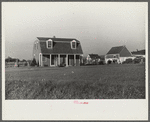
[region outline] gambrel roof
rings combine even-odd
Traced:
[[[76,39],[72,38],[58,38],[44,37],[38,37],[37,36],[38,40],[42,41],[46,41],[50,39],[54,41],[61,42],[61,41],[66,42],[70,42],[74,40],[79,43],[80,42]]]
[[[70,54],[83,54],[83,53],[80,41],[76,40],[78,39],[71,38],[73,39],[65,38],[55,38],[41,37],[37,37],[39,41],[41,49],[41,53],[45,53],[58,54],[67,54],[65,53]],[[48,49],[46,46],[46,41],[49,40],[50,38],[53,42],[53,47],[52,49]],[[73,40],[77,42],[77,44],[76,49],[71,49],[71,43]]]

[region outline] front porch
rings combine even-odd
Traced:
[[[46,66],[50,67],[55,66],[62,66],[62,65],[67,67],[68,66],[79,66],[81,61],[80,57],[82,56],[78,54],[41,54],[40,52],[39,57],[39,66]]]

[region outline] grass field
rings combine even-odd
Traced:
[[[5,75],[6,79],[5,84],[5,98],[8,99],[145,99],[145,64],[124,64],[122,65],[95,65],[91,66],[69,67],[58,67],[48,68],[50,67],[40,68],[36,67],[34,68],[26,67],[28,68],[23,67],[17,68],[7,68],[5,71]]]

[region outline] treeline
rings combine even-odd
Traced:
[[[7,63],[12,62],[31,62],[31,60],[27,60],[23,59],[21,60],[17,58],[13,58],[9,57],[5,59],[6,64]]]

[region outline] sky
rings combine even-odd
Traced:
[[[86,56],[93,53],[93,54],[104,55],[109,51],[111,47],[125,45],[129,51],[134,51],[138,50],[145,49],[146,33],[146,25],[148,22],[147,16],[148,16],[148,2],[2,2],[2,34],[5,44],[5,58],[9,56],[14,58],[25,59],[32,59],[33,44],[37,37],[51,37],[55,36],[57,38],[75,38],[81,42],[82,49],[84,54],[82,55]]]

